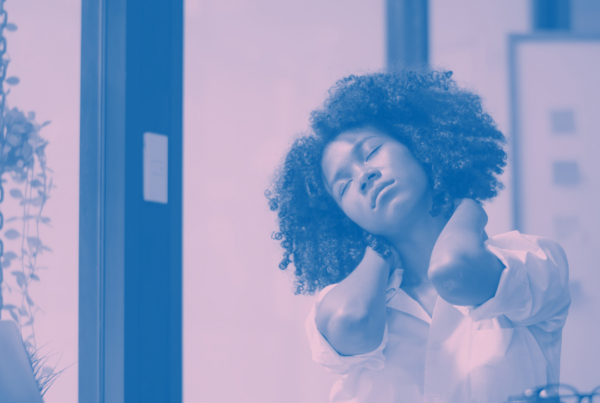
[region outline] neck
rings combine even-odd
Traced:
[[[429,282],[428,271],[431,255],[436,242],[439,236],[449,219],[440,214],[433,218],[429,213],[431,207],[431,203],[425,203],[422,205],[430,207],[413,213],[411,222],[403,226],[401,233],[393,234],[386,237],[389,242],[394,246],[400,255],[404,272],[403,273],[403,284],[410,285]]]

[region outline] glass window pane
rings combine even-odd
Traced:
[[[4,31],[7,43],[5,58],[10,59],[6,77],[19,77],[18,85],[4,84],[4,90],[11,90],[5,102],[10,111],[5,119],[16,138],[7,134],[5,146],[12,141],[13,152],[21,147],[21,160],[32,153],[23,142],[25,136],[30,146],[36,150],[33,169],[25,169],[26,182],[20,182],[17,175],[11,173],[11,159],[6,160],[2,176],[5,198],[0,207],[5,220],[1,238],[4,243],[2,294],[5,306],[17,308],[2,310],[2,320],[14,320],[13,315],[20,320],[23,338],[38,349],[41,357],[47,356],[46,366],[55,368],[55,373],[65,368],[45,395],[45,403],[77,402],[78,316],[78,222],[79,200],[79,118],[81,2],[77,0],[25,0],[6,2],[4,6],[8,14],[8,21],[17,27],[8,26]],[[27,122],[42,124],[47,121],[51,122],[38,130],[41,139],[36,138]],[[43,153],[47,167],[44,178],[39,156]],[[45,149],[42,140],[49,141]],[[33,323],[29,322],[33,312]],[[18,164],[19,154],[14,161]]]

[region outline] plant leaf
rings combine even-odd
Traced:
[[[3,308],[2,309],[10,310],[14,309],[18,309],[17,308],[15,305],[11,304],[4,304]]]
[[[4,234],[6,238],[13,240],[19,237],[20,237],[20,233],[17,231],[13,229],[8,229]]]
[[[42,186],[42,182],[40,180],[36,179],[35,179],[31,181],[30,185],[33,187],[37,187]]]
[[[34,249],[39,249],[42,245],[42,244],[39,238],[35,237],[28,237],[27,240],[29,248]]]
[[[18,323],[19,321],[19,319],[15,311],[13,310],[9,310],[10,314],[15,321],[16,322]]]
[[[5,219],[5,223],[8,223],[16,220],[20,218],[18,217],[12,217],[10,218],[6,220]]]
[[[20,271],[14,270],[16,271],[12,271],[11,274],[13,274],[16,278],[21,277],[24,281],[24,274]]]
[[[10,251],[8,251],[4,253],[4,258],[10,260],[17,258],[17,256],[14,252]]]
[[[36,281],[40,281],[40,278],[35,274],[31,274],[30,277],[31,279]]]
[[[21,183],[25,182],[26,178],[22,176],[17,176],[13,177],[13,180],[17,183]]]
[[[44,245],[43,244],[42,249],[47,251],[49,252],[53,252],[53,250],[49,247]]]
[[[15,85],[19,84],[20,80],[18,77],[14,76],[13,76],[6,79],[5,82],[10,85]]]
[[[13,32],[17,30],[19,28],[13,23],[8,23],[5,27],[8,31],[12,31]]]
[[[35,303],[34,302],[29,295],[26,295],[26,299],[30,306],[35,306]]]
[[[22,190],[14,188],[16,189],[10,189],[10,195],[15,198],[23,198]]]
[[[22,289],[25,283],[25,277],[23,273],[18,271],[12,271],[11,274],[13,274],[16,278],[18,284]]]
[[[7,268],[11,266],[11,260],[6,258],[2,260],[1,265],[2,269]]]
[[[37,197],[31,200],[31,202],[32,206],[37,207],[41,205],[43,201],[43,198],[41,197]]]
[[[22,308],[19,308],[18,310],[20,315],[22,316],[20,317],[29,317],[29,314],[26,309]]]
[[[10,143],[10,146],[15,147],[19,145],[20,143],[20,138],[16,135],[12,133],[10,133],[6,136],[6,140],[9,145]]]

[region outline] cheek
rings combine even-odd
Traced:
[[[400,180],[408,185],[408,187],[416,193],[421,193],[426,190],[429,181],[425,171],[417,161],[409,161],[404,163],[398,164],[393,166],[393,169]]]
[[[362,228],[365,229],[365,225],[367,225],[371,218],[366,209],[361,204],[356,198],[351,200],[347,200],[340,206],[345,215]]]
[[[369,207],[363,205],[356,201],[353,203],[347,202],[342,210],[348,218],[364,230],[377,235],[382,235],[382,226],[381,217],[373,213],[373,210]]]

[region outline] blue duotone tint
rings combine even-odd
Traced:
[[[80,250],[80,364],[79,402],[180,402],[182,385],[181,311],[182,119],[183,1],[92,1],[83,1],[82,28]],[[143,200],[143,136],[146,131],[168,136],[168,204]]]

